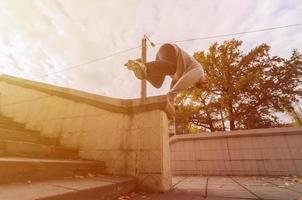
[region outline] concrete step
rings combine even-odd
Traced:
[[[0,186],[0,199],[7,200],[50,200],[106,200],[115,199],[120,196],[131,192],[135,190],[136,186],[136,182],[134,178],[128,177],[116,177],[96,176],[98,177],[93,177],[81,179],[65,179],[49,181],[35,183],[25,184],[13,184]]]
[[[30,132],[36,132],[38,131],[33,131],[26,129],[26,125],[25,123],[15,122],[12,118],[3,116],[4,115],[0,115],[0,128],[15,130],[20,130]]]
[[[26,142],[21,141],[5,140],[0,140],[0,156],[16,156],[20,157],[41,158],[59,158],[70,159],[74,159],[78,158],[78,151],[76,150],[65,149],[57,146]]]
[[[18,126],[10,124],[0,124],[0,128],[4,129],[15,130],[19,131],[32,132],[37,132],[39,131],[35,131],[27,129],[26,130],[25,124],[21,126],[22,125]]]
[[[32,182],[44,180],[58,179],[58,178],[79,176],[84,176],[92,174],[105,174],[105,166],[104,162],[98,161],[72,160],[48,159],[27,158],[11,157],[0,157],[0,184],[4,184],[8,183],[29,181]]]
[[[25,124],[23,123],[16,122],[12,120],[3,118],[0,117],[0,126],[9,127],[25,128]]]
[[[12,120],[12,118],[10,117],[5,116],[1,114],[0,115],[0,119],[8,120]]]
[[[28,142],[43,144],[52,145],[57,145],[58,143],[57,139],[53,138],[41,137],[38,131],[31,131],[24,129],[18,129],[6,128],[0,127],[0,140],[10,140]]]

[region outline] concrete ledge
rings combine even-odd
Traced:
[[[116,113],[131,114],[149,111],[158,109],[166,111],[166,104],[167,104],[165,95],[153,97],[149,97],[143,100],[141,99],[120,99],[107,97],[89,93],[73,89],[61,87],[56,86],[39,82],[28,80],[7,75],[0,75],[0,80],[10,84],[16,85],[23,88],[32,89],[52,95],[83,103],[105,110]]]
[[[219,131],[211,133],[207,133],[207,132],[200,134],[194,134],[180,135],[176,135],[170,138],[170,144],[172,144],[179,141],[198,140],[202,140],[227,138],[231,138],[250,137],[262,137],[271,136],[292,135],[298,135],[302,134],[302,127],[286,127],[284,128],[280,128],[260,129],[240,130],[232,131],[229,132]]]
[[[136,188],[136,182],[134,178],[126,177],[112,177],[101,176],[97,177],[81,179],[74,179],[56,180],[36,183],[28,184],[15,184],[0,186],[0,199],[13,200],[20,200],[18,199],[27,200],[75,200],[79,199],[91,200],[97,199],[101,200],[106,199],[112,199],[116,198],[121,195],[126,194],[132,191]]]
[[[104,162],[96,161],[69,160],[53,159],[40,159],[28,158],[6,157],[0,157],[0,184],[4,184],[17,182],[21,182],[30,180],[31,182],[63,178],[64,177],[73,177],[79,175],[85,175],[90,173],[95,174],[105,174],[105,166]]]

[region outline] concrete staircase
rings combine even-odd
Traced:
[[[67,159],[77,158],[78,154],[78,151],[61,148],[58,144],[58,142],[55,138],[51,138],[41,137],[38,131],[34,131],[26,129],[24,124],[18,123],[7,117],[0,116],[0,156],[13,156],[24,157],[43,158],[47,157],[48,158],[62,158]]]
[[[10,118],[0,115],[0,199],[10,200],[13,199],[104,199],[113,199],[122,194],[128,193],[134,190],[136,183],[134,179],[129,177],[113,177],[105,176],[106,172],[104,162],[83,160],[79,159],[77,150],[66,149],[59,146],[59,142],[53,138],[42,137],[39,132],[26,129],[25,124],[15,122]]]

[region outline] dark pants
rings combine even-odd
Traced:
[[[145,63],[147,70],[147,74],[146,79],[156,88],[160,88],[162,85],[164,81],[166,75],[171,75],[175,74],[176,71],[177,61],[176,53],[174,47],[170,44],[165,44],[160,47],[160,48],[156,56],[156,60],[154,61]]]

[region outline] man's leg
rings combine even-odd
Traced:
[[[135,75],[138,79],[147,79],[154,87],[159,88],[161,87],[164,81],[166,75],[171,75],[175,74],[176,70],[176,59],[177,59],[175,50],[172,44],[165,44],[160,47],[160,48],[156,56],[156,60],[154,61],[145,63],[145,64],[141,63],[141,61],[137,60],[130,60],[125,64],[128,68],[129,69],[133,71]]]
[[[160,88],[163,83],[164,80],[166,75],[171,75],[175,74],[176,70],[176,66],[177,60],[176,53],[174,48],[173,45],[169,44],[165,44],[160,47],[160,48],[156,56],[156,60],[145,64],[147,69],[147,74],[146,78],[154,87],[159,88]]]
[[[164,81],[166,75],[173,75],[176,71],[176,66],[171,62],[164,60],[158,60],[154,61],[145,63],[146,69],[147,67],[146,79],[156,88],[160,88],[162,85]]]

